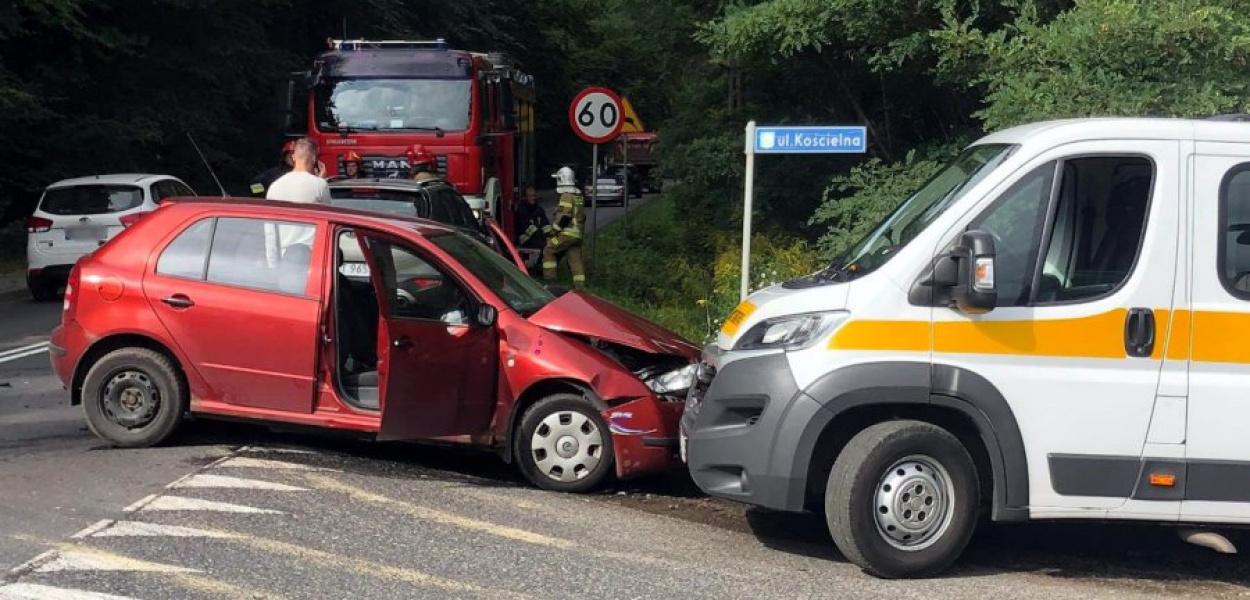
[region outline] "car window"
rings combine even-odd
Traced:
[[[341,188],[331,187],[331,205],[340,207],[377,212],[409,217],[420,216],[419,205],[422,194],[418,191],[404,191],[368,188]]]
[[[454,224],[450,206],[441,195],[432,190],[428,190],[428,194],[430,206],[429,219],[443,223]]]
[[[210,218],[198,221],[186,229],[163,250],[157,264],[157,273],[168,276],[196,279],[203,279],[205,266],[209,248],[214,220]]]
[[[1021,306],[1029,302],[1034,269],[1047,208],[1050,199],[1056,163],[1051,162],[1035,169],[1016,182],[970,225],[968,229],[979,229],[992,235],[995,246],[995,268],[997,295],[997,306]]]
[[[197,196],[196,192],[187,185],[179,181],[170,181],[173,188],[173,192],[175,196],[192,197]]]
[[[1230,293],[1241,299],[1250,300],[1250,163],[1244,163],[1233,168],[1225,177],[1221,187],[1220,206],[1219,261],[1221,281]]]
[[[476,220],[470,207],[465,199],[458,193],[452,189],[444,187],[438,189],[437,194],[441,197],[447,208],[452,220],[450,222],[455,225],[462,227],[471,228],[475,226]]]
[[[311,224],[244,218],[219,218],[213,237],[207,270],[207,279],[213,282],[292,294],[303,294],[307,283],[316,228]]]
[[[447,277],[438,269],[412,249],[375,237],[366,237],[367,246],[378,269],[384,295],[385,313],[388,317],[437,321],[453,325],[467,325],[473,304],[468,296],[453,278]]]
[[[53,215],[83,215],[117,213],[141,206],[144,199],[143,188],[131,185],[113,185],[99,184],[48,189],[40,203],[40,210]]]

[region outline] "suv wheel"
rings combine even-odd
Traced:
[[[520,469],[527,479],[540,488],[566,492],[584,492],[596,488],[613,472],[614,456],[611,434],[604,420],[585,399],[575,394],[555,394],[539,401],[525,411],[515,436],[514,450]]]
[[[174,433],[187,409],[188,397],[186,386],[176,366],[166,356],[144,348],[124,348],[106,354],[91,367],[83,381],[82,400],[89,427],[99,437],[118,447],[145,447],[160,443]]]
[[[874,575],[887,578],[906,578],[932,576],[948,568],[963,552],[975,528],[979,505],[979,484],[973,461],[959,440],[945,430],[928,423],[913,421],[892,421],[871,426],[855,436],[837,458],[828,479],[825,497],[827,523],[835,544],[848,559]]]
[[[46,302],[56,300],[59,291],[58,286],[41,276],[37,276],[27,273],[27,286],[33,299],[38,302]]]

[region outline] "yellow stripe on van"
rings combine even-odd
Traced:
[[[1250,363],[1250,314],[1200,311],[1193,314],[1192,359],[1201,362]]]
[[[1167,338],[1167,345],[1166,356],[1168,360],[1186,360],[1190,359],[1191,327],[1192,313],[1188,310],[1176,310],[1172,314],[1170,334]]]
[[[858,321],[852,320],[839,329],[830,340],[828,348],[834,350],[902,351],[927,352],[930,346],[930,323],[926,321]]]
[[[721,328],[721,332],[728,336],[732,336],[736,334],[742,323],[755,311],[757,307],[749,301],[745,300],[740,303],[726,320]]]

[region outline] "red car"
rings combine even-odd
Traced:
[[[52,365],[98,436],[119,447],[148,446],[166,440],[189,414],[249,419],[376,434],[378,440],[448,439],[492,448],[541,488],[566,491],[588,491],[613,473],[621,479],[661,470],[674,463],[682,401],[693,377],[697,348],[678,336],[598,298],[575,291],[556,296],[481,243],[438,223],[330,207],[259,201],[190,199],[163,204],[76,265],[66,291],[62,324],[52,332]]]

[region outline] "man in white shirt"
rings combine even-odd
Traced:
[[[318,168],[317,145],[307,138],[301,138],[296,143],[292,154],[293,166],[291,171],[280,177],[271,184],[266,194],[266,199],[305,203],[329,204],[331,199],[328,183],[321,177],[315,174]]]

